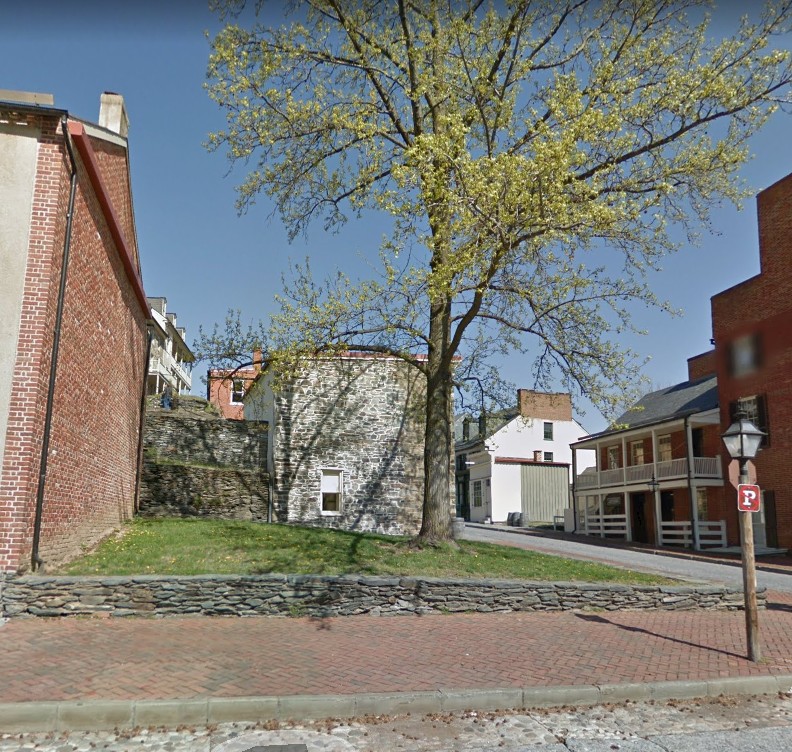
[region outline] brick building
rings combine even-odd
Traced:
[[[146,368],[146,327],[149,311],[141,280],[129,175],[128,122],[122,96],[102,94],[98,124],[87,123],[54,106],[52,96],[0,91],[0,385],[0,571],[20,571],[65,560],[134,513],[139,462],[141,417]]]
[[[763,492],[762,510],[754,516],[754,533],[757,549],[792,548],[792,309],[792,173],[760,193],[757,198],[760,274],[711,297],[711,312],[714,349],[688,359],[689,381],[643,398],[654,408],[663,403],[666,415],[634,411],[618,419],[620,431],[606,431],[576,445],[599,448],[598,466],[576,478],[576,506],[579,530],[604,534],[598,515],[611,515],[609,534],[663,544],[703,544],[704,532],[722,526],[723,543],[734,546],[740,544],[736,492],[739,464],[730,458],[720,437],[742,410],[767,436],[751,469]],[[652,494],[646,480],[661,481],[653,493],[657,497],[656,510],[636,517],[636,507],[645,503],[639,496]],[[644,425],[650,440],[632,447]],[[655,463],[662,433],[666,454]],[[646,418],[664,418],[663,425],[648,425]],[[593,530],[587,530],[586,515],[593,521]],[[698,437],[691,427],[698,423]]]
[[[407,535],[419,532],[424,490],[425,377],[416,368],[397,358],[353,352],[308,362],[302,372],[273,390],[273,376],[266,368],[253,383],[243,401],[246,420],[265,420],[269,425],[268,464],[272,486],[273,520],[342,529]],[[448,487],[449,515],[453,515],[452,487]]]
[[[738,409],[745,411],[753,422],[768,434],[755,461],[757,480],[763,491],[762,512],[755,516],[756,544],[792,548],[792,387],[792,173],[760,193],[757,198],[760,265],[759,274],[714,296],[711,301],[714,350],[708,353],[718,378],[720,402],[720,421],[723,432],[730,425]],[[736,499],[737,462],[731,465],[724,507],[731,542],[739,542]],[[724,451],[724,461],[731,461]]]
[[[222,417],[231,420],[244,420],[243,398],[253,382],[262,370],[262,350],[254,350],[251,365],[225,369],[209,369],[207,376],[207,400],[217,407]]]

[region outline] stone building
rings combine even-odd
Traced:
[[[424,475],[423,469],[425,377],[410,364],[395,358],[350,352],[339,356],[310,360],[299,374],[273,389],[273,374],[265,369],[253,383],[245,398],[244,412],[247,420],[266,420],[269,425],[268,465],[271,477],[273,521],[299,523],[342,529],[397,534],[417,534],[421,521]],[[454,512],[449,487],[449,516]]]
[[[91,124],[55,107],[52,96],[2,91],[0,103],[0,572],[18,571],[56,563],[75,554],[133,514],[137,489],[142,409],[146,375],[146,331],[149,308],[142,285],[129,175],[128,122],[122,96],[102,94],[98,124]]]

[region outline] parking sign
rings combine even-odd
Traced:
[[[759,486],[754,484],[738,484],[738,510],[746,512],[758,512],[760,509],[760,500],[761,498]]]

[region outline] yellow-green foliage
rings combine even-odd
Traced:
[[[432,377],[452,381],[454,355],[465,356],[455,378],[472,371],[487,382],[486,359],[490,355],[532,353],[536,385],[550,386],[559,374],[572,392],[587,396],[608,416],[623,404],[641,366],[619,339],[631,325],[629,302],[669,308],[652,294],[645,276],[675,245],[668,233],[673,225],[693,233],[715,203],[726,200],[736,203],[747,194],[737,172],[748,156],[746,141],[782,101],[789,101],[790,55],[769,48],[773,35],[790,31],[790,4],[776,1],[753,23],[744,19],[731,37],[719,42],[708,38],[707,3],[693,0],[519,0],[507,3],[476,0],[311,0],[297,4],[290,23],[274,28],[230,22],[213,40],[206,88],[227,115],[227,128],[210,136],[209,144],[252,166],[239,191],[240,209],[253,202],[262,190],[272,197],[293,236],[319,217],[328,229],[346,220],[345,211],[380,210],[386,216],[378,268],[367,283],[343,275],[317,284],[306,267],[298,268],[266,337],[271,358],[287,366],[302,355],[333,347],[378,350],[406,357]],[[450,416],[447,396],[429,388],[429,416]],[[217,1],[218,6],[232,11],[245,3]],[[429,352],[426,364],[411,358],[418,351]]]

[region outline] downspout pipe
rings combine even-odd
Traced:
[[[69,262],[77,182],[77,166],[68,131],[68,118],[64,114],[61,119],[61,127],[66,148],[71,163],[70,189],[66,220],[66,224],[52,347],[41,450],[31,553],[31,569],[36,572],[44,562],[39,553],[50,438],[60,339],[65,299],[68,266]]]
[[[145,363],[143,369],[143,380],[140,407],[140,413],[138,429],[137,466],[135,478],[135,487],[133,504],[135,513],[139,512],[140,504],[139,497],[143,463],[143,455],[145,424],[147,409],[147,380],[153,336],[153,332],[150,326],[147,326],[147,342],[145,359]]]

